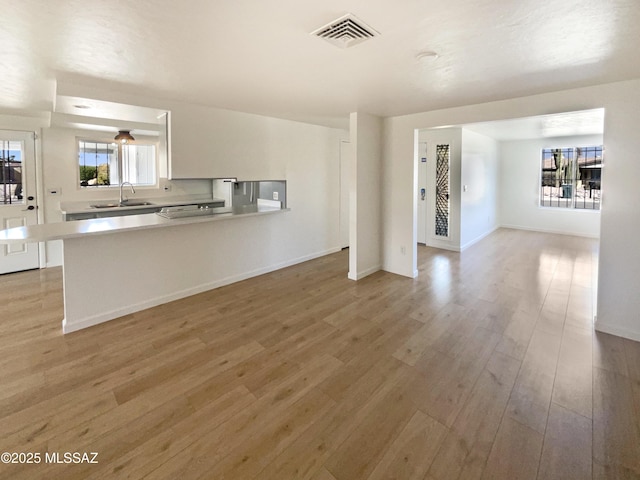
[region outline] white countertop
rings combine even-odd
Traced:
[[[186,196],[167,198],[130,198],[131,201],[137,202],[148,201],[151,205],[140,205],[119,207],[107,208],[95,208],[90,206],[95,204],[118,203],[118,200],[109,199],[95,200],[90,202],[86,201],[80,202],[60,202],[60,209],[63,214],[71,214],[93,212],[103,212],[128,210],[143,209],[147,209],[155,207],[176,206],[192,204],[198,204],[218,202],[224,202],[224,199],[214,198],[203,195],[196,196]]]
[[[262,206],[254,206],[251,211],[233,210],[227,207],[213,208],[214,215],[168,219],[156,214],[147,214],[123,216],[65,222],[43,224],[31,226],[13,228],[0,231],[0,244],[35,242],[80,237],[90,235],[100,235],[112,233],[164,227],[218,221],[284,212],[291,210]]]

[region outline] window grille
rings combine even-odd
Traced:
[[[546,207],[599,210],[601,195],[601,175],[603,146],[589,146],[587,147],[552,148],[542,149],[541,176],[540,205]]]
[[[436,152],[436,199],[435,232],[436,236],[440,236],[449,237],[449,220],[450,200],[449,196],[450,174],[450,145],[437,145]]]

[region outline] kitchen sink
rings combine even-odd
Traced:
[[[153,203],[144,201],[126,201],[121,204],[119,203],[107,203],[93,204],[89,206],[92,208],[107,208],[126,207],[143,206],[147,206],[154,205]]]
[[[105,203],[101,204],[93,204],[89,206],[92,208],[112,208],[117,207],[120,205],[117,203]]]
[[[123,207],[140,206],[145,206],[154,205],[153,203],[145,201],[126,201],[119,205],[119,206]]]

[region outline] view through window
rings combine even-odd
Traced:
[[[22,183],[23,165],[22,161],[23,153],[23,149],[22,142],[18,141],[0,140],[0,186],[2,193],[2,204],[7,204],[24,203],[23,194],[22,195],[23,187]]]
[[[156,170],[156,144],[136,143],[121,145],[120,151],[117,143],[91,140],[79,140],[79,183],[83,187],[119,185],[121,181],[129,182],[135,185],[155,185],[157,181]]]
[[[542,149],[541,176],[540,205],[546,207],[566,208],[599,210],[601,197],[601,178],[603,146],[588,146],[586,147],[552,148]]]

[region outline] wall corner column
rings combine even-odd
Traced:
[[[351,164],[350,187],[350,239],[349,268],[348,279],[357,280],[376,272],[382,268],[382,197],[381,193],[382,185],[382,143],[383,121],[381,117],[359,112],[350,113],[350,139],[352,146],[353,157]]]

